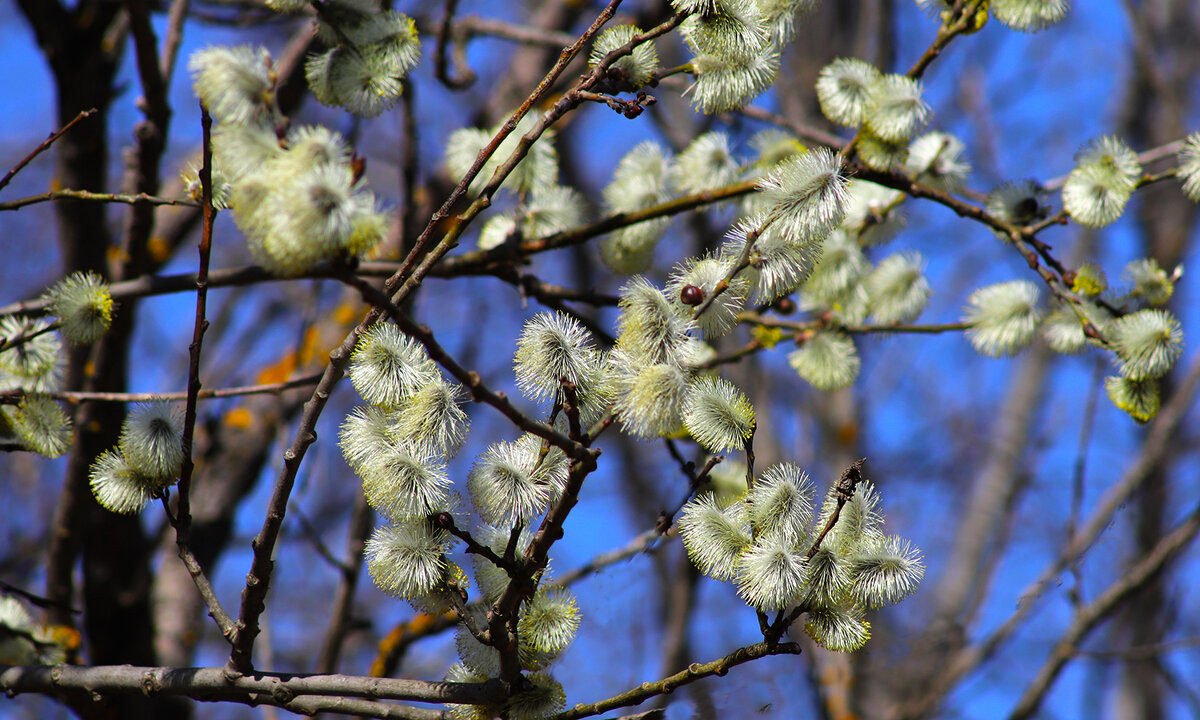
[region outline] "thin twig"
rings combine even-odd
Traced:
[[[517,249],[501,246],[490,250],[468,252],[446,260],[432,274],[436,276],[450,276],[485,273],[492,264],[499,262],[510,262],[515,258],[522,258],[545,251],[579,244],[616,230],[660,217],[666,217],[682,213],[689,210],[749,194],[755,190],[758,180],[747,180],[724,187],[691,194],[638,211],[615,213],[590,224],[556,233],[539,239],[523,241]]]
[[[202,142],[202,163],[199,173],[202,195],[202,207],[203,219],[201,236],[198,247],[199,263],[196,282],[196,305],[192,341],[189,346],[189,365],[187,395],[182,435],[183,463],[179,482],[177,512],[179,522],[177,540],[181,545],[186,544],[190,535],[191,520],[189,495],[192,476],[194,470],[193,443],[197,414],[198,399],[202,384],[199,375],[204,336],[209,326],[206,316],[207,280],[210,261],[213,229],[217,211],[212,203],[212,154],[211,137],[212,119],[206,108],[201,105]]]
[[[86,391],[60,391],[49,393],[39,393],[39,395],[70,402],[87,402],[92,401],[125,403],[171,401],[185,401],[188,397],[188,391],[156,393],[90,392]],[[197,394],[197,399],[211,399],[262,394],[278,394],[285,391],[314,385],[320,380],[321,374],[315,374],[287,381],[274,383],[207,390],[200,390]],[[23,396],[22,391],[9,391],[0,394],[1,400],[18,399]]]
[[[450,513],[444,512],[433,516],[433,522],[435,526],[446,531],[463,542],[468,553],[479,555],[498,567],[510,572],[515,570],[514,563],[498,555],[489,547],[480,543],[467,531],[458,527]]]
[[[97,112],[97,108],[91,108],[80,113],[60,129],[49,134],[47,138],[3,176],[0,180],[0,190],[10,183],[14,176],[40,154],[48,149],[56,141],[83,119],[89,117]]]
[[[1015,611],[992,632],[977,642],[964,648],[949,660],[931,688],[905,708],[904,716],[920,716],[936,704],[964,676],[995,655],[1017,629],[1026,625],[1028,617],[1038,605],[1038,600],[1053,586],[1060,573],[1090,549],[1102,533],[1110,526],[1114,515],[1143,483],[1162,458],[1200,388],[1200,356],[1193,363],[1173,396],[1150,425],[1138,456],[1118,481],[1105,492],[1096,504],[1095,509],[1064,549],[1021,593]]]
[[[409,249],[408,244],[414,240],[415,228],[415,219],[417,215],[417,195],[419,152],[419,127],[416,120],[415,103],[415,88],[409,78],[404,78],[402,82],[401,106],[402,140],[400,159],[400,174],[402,201],[399,213],[400,245],[402,254],[407,253]]]
[[[337,558],[321,537],[320,533],[302,510],[292,502],[289,506],[305,536],[312,545],[318,556],[341,574],[345,574],[348,569],[347,565]]]
[[[164,83],[169,86],[174,70],[183,37],[183,28],[188,14],[189,0],[174,0],[168,13],[167,30],[164,40],[160,61]]]
[[[190,547],[192,519],[190,509],[190,486],[194,469],[193,440],[196,421],[198,396],[201,389],[199,374],[203,338],[208,326],[206,316],[207,278],[216,210],[212,204],[212,161],[211,134],[212,120],[206,109],[201,106],[201,116],[203,159],[199,175],[202,189],[203,225],[198,249],[199,261],[196,284],[196,307],[192,341],[189,346],[188,387],[182,436],[183,462],[178,486],[177,512],[172,516],[167,498],[163,497],[163,505],[176,536],[177,553],[192,578],[206,605],[211,616],[226,639],[231,641],[234,630],[233,620],[221,606],[210,582]]]
[[[60,607],[76,615],[82,614],[81,610],[34,593],[1,580],[0,581],[0,590],[8,594],[20,596],[35,606],[43,608],[56,607]]]
[[[721,658],[705,664],[692,663],[685,670],[655,682],[646,682],[631,690],[606,700],[588,704],[580,704],[567,711],[551,716],[550,720],[576,720],[619,708],[637,705],[650,698],[672,692],[678,688],[713,675],[724,676],[732,667],[771,655],[789,654],[796,655],[801,653],[801,647],[795,643],[770,644],[764,642],[740,648]]]
[[[865,457],[851,464],[842,474],[835,488],[836,500],[836,506],[827,523],[806,554],[806,559],[811,560],[819,550],[823,541],[835,525],[845,504],[852,498],[857,486],[862,480],[861,469],[865,462]]]
[[[459,0],[446,0],[443,17],[437,32],[435,56],[435,77],[447,87],[457,90],[465,89],[475,82],[476,75],[469,67],[455,68],[463,70],[463,74],[458,77],[451,77],[447,60],[447,48],[450,43],[455,11]]]
[[[331,615],[331,620],[315,667],[317,671],[331,673],[336,671],[345,638],[349,630],[356,584],[361,571],[366,540],[373,527],[374,513],[363,493],[358,493],[351,515],[347,535],[347,558],[343,564],[342,577]]]
[[[969,0],[951,11],[951,15],[939,28],[935,39],[907,72],[907,76],[914,79],[919,79],[932,62],[936,59],[955,38],[970,31],[974,26],[983,0]]]
[[[265,608],[265,600],[273,570],[273,553],[299,466],[309,447],[316,441],[315,426],[362,332],[379,320],[384,312],[377,308],[367,315],[330,354],[330,361],[305,408],[292,443],[284,455],[284,462],[274,488],[262,528],[254,540],[251,566],[243,592],[237,630],[225,673],[232,679],[253,671],[251,656],[254,641],[260,631],[258,620]],[[569,48],[563,51],[559,60],[539,85],[485,148],[445,202],[431,218],[397,271],[385,283],[384,294],[391,297],[392,304],[403,302],[420,284],[429,271],[455,244],[466,222],[461,220],[431,251],[428,247],[436,227],[449,216],[450,210],[466,192],[467,188],[505,137],[512,132],[522,117],[545,95],[570,62],[612,16],[621,0],[612,0],[588,30]],[[527,152],[528,146],[519,145],[512,158],[498,169],[491,181],[497,187]],[[477,200],[475,214],[483,209]],[[493,396],[507,405],[506,398]],[[539,136],[532,131],[526,138]]]
[[[1164,566],[1189,544],[1200,530],[1200,504],[1192,510],[1187,518],[1168,534],[1143,558],[1127,570],[1092,602],[1076,612],[1070,625],[1056,644],[1009,716],[1010,720],[1023,720],[1035,714],[1066,663],[1076,656],[1078,644],[1099,624],[1118,608],[1123,602],[1157,576]]]
[[[199,207],[199,203],[189,198],[181,198],[173,199],[160,197],[144,193],[127,194],[94,192],[84,190],[60,189],[8,202],[0,203],[0,211],[16,210],[26,206],[49,201],[64,199],[73,199],[120,203],[133,205],[143,203],[153,205],[173,205]]]
[[[168,494],[164,493],[160,500],[169,523],[176,533],[177,554],[187,570],[207,608],[209,616],[213,619],[224,638],[231,641],[234,635],[236,626],[233,619],[222,606],[211,583],[191,548],[189,543],[190,525],[185,528],[171,510]]]

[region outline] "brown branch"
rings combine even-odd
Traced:
[[[961,678],[991,658],[1019,627],[1023,627],[1041,597],[1054,585],[1060,573],[1087,552],[1110,524],[1114,515],[1143,483],[1162,458],[1200,388],[1200,358],[1196,358],[1173,396],[1150,425],[1139,455],[1118,481],[1105,492],[1096,504],[1095,509],[1068,545],[1020,594],[1016,610],[993,632],[976,643],[961,650],[945,662],[932,687],[902,712],[905,717],[922,715],[937,704]]]
[[[548,585],[553,586],[569,586],[606,568],[636,556],[653,550],[656,542],[662,537],[676,537],[668,531],[659,530],[661,523],[640,533],[623,546],[597,555],[575,569],[554,578]]]
[[[417,323],[372,285],[347,272],[341,279],[348,285],[357,289],[366,301],[385,314],[406,334],[421,342],[430,358],[443,367],[454,377],[470,390],[473,400],[496,408],[517,427],[538,436],[560,448],[571,458],[579,458],[591,454],[586,447],[557,431],[551,426],[536,420],[518,410],[508,399],[505,393],[491,390],[483,381],[478,373],[466,369],[438,343],[429,327]]]
[[[161,159],[165,150],[171,114],[168,102],[166,81],[159,63],[157,41],[147,0],[124,0],[135,51],[134,57],[142,92],[139,105],[145,117],[134,129],[134,147],[127,151],[124,189],[129,193],[156,195],[160,188]],[[155,224],[154,206],[144,203],[131,205],[125,225],[122,259],[116,279],[124,279],[144,273],[148,268],[148,246]]]
[[[1168,534],[1143,558],[1127,570],[1091,603],[1077,611],[1069,627],[1056,644],[1009,716],[1010,720],[1021,720],[1033,716],[1064,666],[1075,656],[1078,644],[1099,624],[1118,608],[1122,603],[1156,577],[1168,563],[1192,541],[1200,530],[1200,505],[1197,505],[1183,522]]]
[[[807,560],[811,560],[819,550],[824,539],[832,530],[840,516],[840,512],[844,506],[852,497],[858,485],[862,480],[861,469],[865,462],[865,457],[856,461],[843,472],[835,488],[837,504],[827,523],[808,551],[805,556]]]
[[[588,704],[579,704],[567,711],[551,716],[550,720],[576,720],[606,712],[618,708],[637,705],[653,697],[669,693],[683,686],[713,675],[722,676],[738,665],[772,655],[788,654],[797,655],[801,653],[801,647],[795,643],[769,644],[764,642],[740,648],[721,658],[705,664],[694,663],[685,670],[655,682],[647,682],[631,690],[606,700]]]
[[[974,22],[982,4],[982,0],[968,0],[951,11],[952,15],[940,27],[934,40],[908,71],[906,75],[911,78],[919,79],[932,62],[937,59],[945,49],[955,38],[972,30]]]
[[[402,79],[401,107],[402,143],[400,157],[400,176],[402,199],[397,222],[400,234],[400,254],[404,255],[411,249],[409,245],[414,239],[418,200],[419,130],[415,110],[416,105],[415,88],[410,78]]]
[[[180,668],[124,666],[59,666],[14,666],[0,669],[0,690],[10,693],[59,693],[65,690],[77,690],[100,694],[135,694],[188,697],[208,701],[266,702],[277,705],[303,696],[348,697],[438,703],[474,704],[493,704],[501,699],[498,683],[464,683],[378,678],[331,674],[297,674],[266,672],[230,679],[221,668]]]
[[[487,162],[530,110],[548,94],[552,86],[570,62],[612,16],[622,0],[611,0],[593,24],[572,45],[561,52],[558,60],[535,89],[508,119],[488,144],[481,149],[475,160],[446,200],[430,219],[397,271],[385,284],[385,291],[396,303],[412,292],[432,266],[453,247],[467,224],[490,203],[491,195],[527,153],[529,145],[536,140],[548,125],[545,118],[526,135],[528,142],[519,143],[509,160],[496,170],[477,200],[442,239],[433,250],[428,250],[435,228],[449,217],[451,209],[462,199]],[[424,261],[417,264],[424,255]]]
[[[265,608],[265,600],[274,566],[272,557],[297,472],[307,450],[316,440],[315,425],[335,385],[339,381],[360,334],[380,319],[382,312],[376,308],[330,354],[330,361],[313,395],[306,405],[292,444],[284,455],[284,462],[274,488],[262,528],[253,541],[253,557],[245,586],[232,651],[225,671],[231,679],[252,670],[251,654],[254,641],[260,631],[258,620]],[[594,23],[571,47],[564,50],[554,67],[477,158],[474,164],[440,208],[431,218],[398,270],[385,283],[384,292],[395,303],[401,303],[420,284],[431,267],[453,247],[466,222],[491,202],[483,196],[473,204],[475,213],[459,219],[452,230],[431,250],[427,249],[435,229],[446,218],[490,156],[526,113],[545,95],[569,62],[612,16],[621,0],[612,0]],[[498,169],[489,184],[493,192],[529,149],[528,145],[519,144],[511,159]],[[523,138],[523,142],[538,138],[547,125],[543,116],[543,122]],[[562,437],[550,428],[550,435]]]
[[[198,206],[197,202],[188,198],[169,199],[155,196],[151,194],[144,193],[122,194],[95,192],[84,190],[60,189],[8,202],[0,203],[0,211],[16,210],[26,206],[54,200],[69,199],[120,203],[132,205],[140,204],[163,205]]]
[[[454,16],[458,0],[446,0],[443,18],[437,30],[435,56],[435,77],[449,88],[456,90],[463,90],[473,84],[476,79],[476,74],[464,63],[456,62],[456,69],[463,73],[458,77],[451,77],[447,60],[447,47],[450,43]],[[461,46],[462,42],[455,41],[456,46]],[[456,51],[456,61],[459,55]]]
[[[3,176],[0,180],[0,190],[10,183],[14,176],[40,154],[46,150],[57,140],[83,119],[91,116],[97,112],[96,107],[81,112],[73,119],[57,131],[50,133],[47,138]]]
[[[185,401],[188,397],[188,391],[159,393],[92,392],[83,391],[61,391],[50,393],[39,393],[39,395],[70,402],[87,402],[91,401],[124,403],[170,401]],[[261,394],[279,394],[287,390],[315,385],[322,375],[317,374],[282,382],[207,390],[200,390],[197,395],[198,399],[210,399]],[[0,392],[0,400],[19,400],[24,394],[20,391]]]
[[[182,43],[184,23],[187,17],[189,5],[189,0],[173,0],[168,14],[166,35],[164,41],[160,59],[161,73],[165,85],[169,85],[174,71],[179,49]]]
[[[561,497],[547,513],[520,561],[520,568],[511,578],[500,598],[494,603],[489,613],[489,629],[493,645],[500,653],[500,679],[510,689],[519,688],[522,678],[517,644],[516,621],[520,604],[536,590],[534,579],[542,573],[549,563],[549,551],[554,542],[563,537],[565,521],[578,500],[578,494],[586,477],[597,468],[596,460],[599,450],[590,450],[573,462]]]
[[[227,641],[231,639],[235,631],[235,625],[233,619],[222,606],[211,583],[190,546],[190,515],[186,525],[171,511],[168,494],[164,494],[161,499],[164,512],[176,535],[177,554],[189,574],[208,610],[209,615],[217,625],[222,635]]]
[[[316,665],[317,672],[335,672],[343,646],[349,628],[356,585],[361,569],[366,540],[373,527],[374,513],[363,493],[358,493],[351,515],[347,535],[346,559],[341,568],[342,578],[331,615],[331,620]]]
[[[445,277],[467,274],[487,273],[492,264],[504,263],[548,250],[580,244],[618,229],[653,219],[675,215],[695,208],[746,195],[754,191],[758,180],[748,180],[725,187],[684,196],[658,205],[634,212],[616,213],[584,226],[559,232],[539,239],[523,241],[517,250],[503,246],[484,251],[480,250],[464,253],[443,262],[430,274]]]
[[[190,507],[190,487],[194,470],[193,443],[197,412],[198,395],[201,389],[199,374],[203,338],[209,324],[206,318],[207,278],[216,210],[212,204],[212,182],[211,117],[205,109],[201,108],[203,159],[199,175],[202,187],[203,225],[198,249],[199,259],[196,286],[196,307],[192,341],[189,346],[188,387],[182,436],[183,462],[178,485],[177,511],[172,515],[166,495],[162,498],[163,506],[169,521],[175,531],[177,553],[187,570],[224,638],[230,640],[234,631],[234,621],[222,607],[211,584],[191,548],[192,517]]]
[[[631,52],[634,47],[669,31],[682,22],[682,16],[677,15],[647,32],[635,35],[628,42],[612,51],[589,71],[574,87],[557,100],[519,141],[509,158],[498,167],[466,211],[458,217],[451,228],[410,275],[408,273],[428,244],[434,225],[448,217],[449,208],[462,197],[487,160],[527,113],[535,100],[544,96],[554,81],[583,47],[613,15],[621,0],[611,0],[593,23],[572,46],[561,51],[558,61],[533,93],[509,119],[489,144],[484,148],[450,197],[434,216],[399,270],[385,285],[385,290],[397,303],[415,289],[434,266],[454,247],[470,222],[491,204],[491,198],[503,182],[528,153],[529,149],[551,125],[582,103],[578,93],[589,89],[604,77],[612,63]]]
[[[253,556],[244,589],[230,658],[225,670],[230,679],[252,671],[251,653],[254,641],[260,631],[258,620],[265,608],[265,601],[274,565],[272,558],[296,475],[307,448],[316,440],[315,425],[336,384],[341,378],[351,353],[364,326],[360,324],[330,354],[330,360],[311,398],[305,404],[299,427],[292,444],[284,454],[284,462],[274,488],[262,528],[252,542]]]
[[[209,326],[206,316],[207,300],[207,282],[211,251],[213,228],[217,212],[212,203],[212,152],[211,139],[212,119],[206,108],[201,107],[202,145],[202,165],[199,172],[202,196],[203,224],[198,248],[199,262],[196,284],[196,306],[192,341],[189,346],[189,365],[187,395],[182,435],[183,461],[178,489],[179,495],[177,507],[177,542],[182,548],[189,542],[191,521],[189,495],[192,476],[194,469],[193,442],[197,413],[197,402],[202,385],[199,375],[204,336]]]
[[[515,569],[513,563],[498,555],[490,548],[478,542],[469,532],[458,527],[450,513],[444,512],[433,516],[433,524],[437,527],[445,530],[465,544],[467,552],[479,555],[498,567],[510,571]],[[460,616],[467,618],[466,614],[459,612]]]

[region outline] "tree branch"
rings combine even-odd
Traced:
[[[658,681],[644,683],[638,687],[603,701],[587,704],[580,704],[567,711],[551,716],[550,720],[576,720],[606,712],[613,709],[637,705],[652,697],[672,692],[678,688],[713,675],[723,676],[733,667],[771,655],[789,654],[798,656],[802,650],[797,643],[768,644],[764,642],[740,648],[721,658],[705,664],[692,664],[685,670]]]
[[[60,665],[56,666],[19,666],[0,668],[0,690],[13,694],[30,692],[50,694],[64,690],[79,690],[99,694],[135,694],[191,697],[198,700],[280,704],[302,696],[355,697],[371,699],[464,704],[494,704],[502,699],[499,682],[463,683],[363,677],[334,674],[298,674],[263,672],[230,680],[222,668],[185,668],[118,666],[98,666],[90,667]]]

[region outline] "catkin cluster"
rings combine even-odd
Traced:
[[[805,631],[823,648],[844,652],[858,649],[869,639],[869,624],[864,618],[864,610],[897,603],[914,591],[925,569],[918,551],[901,537],[883,535],[878,496],[870,482],[863,481],[840,509],[836,488],[831,488],[814,519],[813,486],[805,473],[791,464],[768,467],[739,498],[724,504],[717,493],[705,493],[685,505],[679,526],[688,554],[703,573],[717,580],[733,582],[747,603],[762,612],[783,611],[794,608],[806,613]]]

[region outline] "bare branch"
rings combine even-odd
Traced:
[[[740,648],[723,657],[705,664],[692,664],[685,670],[658,681],[644,683],[636,688],[603,701],[587,704],[580,704],[569,710],[552,716],[550,720],[575,720],[599,714],[616,708],[634,706],[650,698],[671,692],[678,688],[712,675],[723,675],[738,665],[772,655],[786,654],[797,655],[801,653],[801,647],[794,643],[770,644],[764,642]]]
[[[3,176],[0,180],[0,190],[9,184],[14,176],[40,154],[46,150],[57,140],[82,120],[95,114],[97,110],[93,108],[81,112],[73,119],[57,131],[51,133],[47,138]]]

